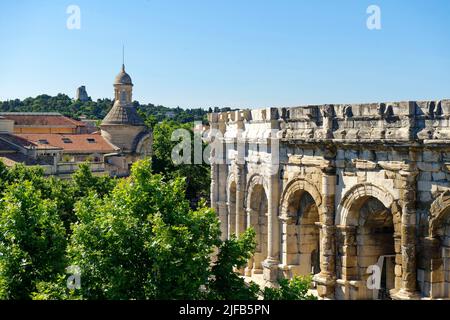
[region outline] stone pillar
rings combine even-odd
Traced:
[[[227,165],[223,163],[223,160],[220,155],[216,155],[216,156],[211,162],[211,207],[215,210],[220,222],[221,236],[221,240],[224,240],[228,238],[229,228],[229,223],[228,219],[229,215],[227,205],[227,189],[226,183],[227,179],[228,171]]]
[[[429,274],[424,283],[425,293],[429,293],[429,297],[433,299],[440,298],[444,298],[445,295],[444,290],[444,280],[445,282],[443,267],[443,263],[440,251],[440,243],[439,239],[432,237],[428,237],[424,239],[424,250],[425,260],[429,262],[426,272]]]
[[[401,226],[401,230],[402,274],[402,288],[392,297],[395,299],[420,299],[420,294],[417,290],[416,242],[416,179],[417,172],[410,168],[407,170],[399,172],[401,177],[397,177],[400,181],[400,202],[402,210]]]
[[[218,165],[216,164],[211,163],[211,177],[210,194],[211,208],[213,208],[218,214],[218,210],[217,203],[219,194],[218,189],[218,185],[216,181],[218,180]]]
[[[236,218],[236,203],[234,202],[228,202],[226,203],[227,213],[227,239],[230,239],[231,235],[235,233],[236,229],[236,224],[235,226]]]
[[[211,207],[216,213],[219,218],[220,222],[221,239],[225,238],[224,237],[227,233],[225,228],[224,227],[227,223],[226,217],[226,213],[225,211],[225,216],[221,215],[221,213],[219,210],[219,185],[217,181],[219,181],[219,169],[217,164],[211,163]]]
[[[336,266],[335,260],[336,254],[335,242],[334,209],[334,201],[336,181],[335,171],[331,168],[323,169],[322,188],[321,220],[318,224],[320,229],[320,264],[321,272],[313,278],[318,283],[318,293],[323,298],[334,299],[334,289],[336,278],[336,274],[335,270]]]
[[[215,209],[218,215],[220,223],[221,237],[222,242],[228,238],[228,230],[229,226],[228,221],[228,212],[227,203],[224,201],[219,201],[215,204],[217,209]]]
[[[241,164],[237,164],[236,187],[236,224],[235,222],[236,230],[236,235],[238,236],[245,231],[245,227],[246,221],[244,206],[245,190],[245,180],[244,165]]]
[[[268,281],[271,284],[276,284],[278,279],[278,270],[280,250],[280,235],[278,214],[279,204],[279,174],[277,169],[277,172],[271,175],[268,179],[268,235],[267,239],[268,257],[263,263],[263,270],[264,280]]]
[[[334,299],[334,290],[336,281],[336,277],[335,268],[336,268],[335,259],[336,255],[335,250],[335,226],[329,226],[324,224],[319,226],[320,228],[320,266],[321,272],[313,277],[317,284],[318,293],[321,298]]]
[[[358,278],[357,253],[357,247],[356,232],[357,230],[355,226],[338,226],[341,231],[344,240],[342,262],[342,276],[343,280],[348,281],[357,280]]]
[[[254,221],[253,222],[255,212],[250,208],[247,208],[246,210],[247,216],[246,214],[247,227],[254,227],[255,224]],[[254,257],[251,257],[248,261],[245,270],[245,276],[250,277],[252,276],[252,272],[254,264]],[[256,251],[255,254],[256,256]]]
[[[281,262],[279,270],[280,275],[284,278],[291,278],[293,274],[291,269],[294,265],[298,265],[298,262],[296,258],[299,253],[297,239],[295,232],[297,227],[295,223],[296,222],[294,217],[290,217],[286,215],[279,216],[279,224],[281,232],[280,238],[281,240],[281,249],[280,256]]]
[[[391,295],[395,295],[397,292],[401,290],[402,286],[402,262],[403,258],[402,253],[401,238],[402,238],[400,233],[394,233],[394,245],[396,258],[395,259],[395,267],[394,271],[395,275],[395,289],[390,292]]]

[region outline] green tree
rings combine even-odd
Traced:
[[[119,182],[111,194],[103,198],[93,193],[77,202],[75,211],[79,221],[73,225],[73,232],[68,250],[70,264],[80,266],[83,280],[81,294],[84,299],[195,299],[202,295],[200,287],[206,283],[210,274],[210,260],[213,249],[219,242],[219,223],[214,212],[203,205],[196,211],[191,210],[184,194],[185,185],[182,179],[177,179],[166,181],[159,175],[151,173],[151,162],[147,160],[134,164],[130,177]]]
[[[229,239],[220,244],[217,260],[212,269],[212,277],[209,286],[208,298],[216,300],[254,300],[258,298],[259,286],[253,283],[247,285],[244,280],[235,270],[243,268],[252,256],[256,247],[255,232],[252,228],[248,229],[238,238],[234,235]]]
[[[108,176],[94,176],[87,163],[82,163],[79,167],[77,171],[72,175],[72,182],[73,194],[76,200],[87,196],[90,192],[94,192],[102,197],[110,193],[113,189],[115,185],[117,180],[114,179]]]
[[[6,188],[3,199],[0,203],[0,299],[29,299],[36,288],[37,283],[43,281],[51,281],[64,270],[64,254],[66,245],[65,232],[62,222],[58,214],[55,202],[41,197],[41,192],[33,186],[29,180],[24,182],[11,184]]]
[[[313,295],[307,293],[311,287],[311,277],[298,277],[300,276],[292,278],[291,280],[283,279],[279,279],[279,288],[272,288],[268,287],[264,288],[263,292],[263,296],[264,300],[316,300],[317,298]]]
[[[195,207],[201,198],[209,199],[210,191],[210,166],[203,162],[202,164],[194,164],[194,137],[192,128],[192,124],[182,124],[171,121],[163,121],[155,126],[153,132],[153,153],[152,164],[154,172],[163,174],[169,179],[179,177],[184,178],[186,182],[186,197],[190,202],[192,207]],[[180,141],[171,141],[172,133],[178,129],[183,129],[188,131],[191,136],[191,164],[183,164],[175,165],[172,160],[172,150]],[[206,146],[203,143],[203,148]]]

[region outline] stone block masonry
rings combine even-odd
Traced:
[[[271,108],[208,114],[211,127],[210,143],[212,147],[212,186],[211,202],[221,221],[224,238],[252,226],[257,232],[258,252],[244,272],[248,275],[263,273],[268,285],[276,285],[277,278],[313,274],[320,296],[325,299],[373,299],[389,297],[393,299],[450,299],[450,100],[435,101],[410,101],[389,103],[318,105],[287,108]],[[383,257],[381,288],[377,296],[367,286],[367,267],[375,264]]]

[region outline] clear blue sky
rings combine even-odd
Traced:
[[[450,1],[446,0],[325,0],[143,0],[121,1],[79,0],[66,1],[60,0],[1,0],[0,5],[0,100],[33,96],[43,93],[54,95],[61,92],[73,97],[78,85],[86,85],[89,93],[94,99],[113,96],[112,82],[121,67],[122,43],[126,45],[126,66],[135,84],[133,97],[143,103],[161,104],[166,106],[197,107],[223,106],[240,107],[291,106],[304,104],[362,102],[450,98]],[[366,28],[367,6],[375,4],[381,8],[382,30],[372,32]],[[81,30],[66,29],[67,8],[72,3],[81,8]]]

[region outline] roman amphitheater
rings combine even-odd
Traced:
[[[251,277],[262,277],[267,285],[274,284],[278,278],[299,275],[312,275],[320,297],[326,299],[445,299],[450,297],[450,100],[438,101],[383,103],[351,105],[330,105],[244,110],[209,114],[209,120],[211,125],[212,161],[211,203],[220,218],[223,238],[241,233],[248,227],[253,227],[257,235],[256,253],[241,274]],[[379,267],[378,287],[371,287],[373,271],[374,265]]]

